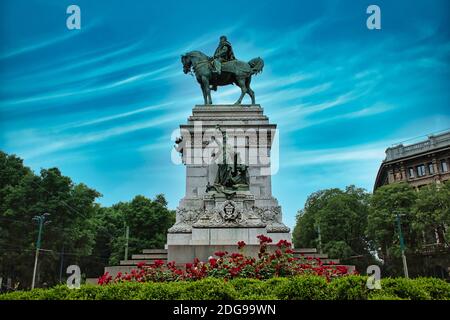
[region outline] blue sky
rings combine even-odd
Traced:
[[[260,55],[265,61],[265,71],[251,82],[257,98],[272,122],[278,125],[280,136],[280,171],[272,178],[273,192],[282,205],[285,223],[293,227],[297,210],[302,208],[308,195],[316,190],[353,184],[371,190],[385,149],[394,143],[450,128],[450,1],[230,1],[224,2],[196,1],[152,1],[10,0],[0,2],[0,150],[18,155],[34,170],[56,166],[76,182],[83,182],[101,192],[100,203],[107,205],[132,199],[137,194],[153,197],[160,192],[165,194],[172,209],[184,195],[184,168],[171,163],[171,132],[186,121],[194,104],[203,102],[200,91],[194,79],[183,74],[179,56],[190,50],[199,50],[212,55],[221,34],[227,35],[238,58],[247,61]],[[381,7],[382,30],[369,31],[366,27],[366,9],[372,3]],[[71,3],[81,7],[82,30],[67,30],[65,10]],[[238,98],[239,90],[234,87],[221,88],[213,95],[214,103],[232,103]]]

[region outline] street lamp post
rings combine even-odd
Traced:
[[[316,225],[318,236],[319,252],[321,255],[322,251],[322,241],[321,234],[320,225],[318,222]]]
[[[407,263],[405,253],[405,247],[404,240],[402,232],[400,217],[400,216],[397,212],[396,217],[397,225],[398,229],[400,245],[402,258],[404,272],[405,278],[409,278]]]
[[[124,259],[127,260],[128,260],[128,255],[129,239],[129,226],[126,226],[125,237],[125,248]]]
[[[50,223],[50,221],[45,222],[46,216],[47,218],[50,214],[48,213],[44,213],[44,214],[33,217],[32,220],[38,221],[39,225],[38,238],[36,243],[36,247],[35,258],[33,274],[32,283],[31,289],[34,289],[35,285],[36,274],[37,268],[38,259],[41,242],[42,231],[43,229],[43,225],[46,224]]]

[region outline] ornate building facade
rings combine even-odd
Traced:
[[[386,157],[379,169],[374,186],[374,190],[384,185],[399,182],[406,182],[416,188],[435,182],[440,183],[450,179],[450,131],[437,135],[429,136],[427,140],[408,145],[402,144],[386,149]]]
[[[440,184],[446,181],[450,180],[450,131],[441,134],[429,136],[427,140],[405,146],[402,144],[386,149],[386,157],[379,168],[374,187],[374,191],[382,186],[399,182],[405,182],[417,189],[432,183]],[[426,275],[439,277],[448,279],[450,272],[449,256],[450,252],[450,248],[445,239],[444,234],[448,232],[448,225],[441,228],[435,229],[423,235],[423,250],[418,254],[425,258],[426,271]]]

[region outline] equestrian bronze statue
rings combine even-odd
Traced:
[[[196,78],[201,87],[205,105],[212,105],[211,90],[216,90],[218,86],[224,86],[234,84],[240,87],[241,91],[241,95],[235,104],[241,104],[243,97],[247,94],[250,96],[252,104],[255,104],[255,95],[250,86],[252,75],[262,72],[264,65],[264,61],[260,58],[255,58],[247,62],[237,60],[234,55],[231,45],[224,35],[220,39],[219,45],[215,52],[214,56],[210,57],[199,51],[193,51],[181,56],[181,61],[183,65],[183,70],[185,74],[194,72]]]

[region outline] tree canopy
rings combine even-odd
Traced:
[[[450,262],[447,228],[450,224],[450,183],[431,184],[417,190],[405,183],[396,183],[378,188],[373,195],[353,186],[348,187],[344,190],[336,189],[326,189],[314,193],[307,199],[304,209],[299,211],[293,234],[294,242],[297,247],[319,247],[319,227],[323,251],[333,257],[341,259],[343,262],[355,264],[363,273],[369,264],[382,263],[384,274],[397,276],[403,273],[398,225],[395,219],[399,216],[406,249],[406,254],[411,275],[442,275]]]
[[[319,247],[323,252],[328,254],[330,257],[339,258],[345,262],[357,265],[364,264],[374,260],[371,254],[371,244],[365,233],[367,226],[368,204],[370,195],[362,189],[352,186],[348,186],[345,190],[335,189],[322,190],[314,193],[308,197],[304,209],[300,211],[297,217],[297,223],[293,232],[293,239],[296,247]],[[319,242],[319,229],[320,231],[320,239],[321,245]]]
[[[65,268],[73,263],[80,266],[84,276],[95,277],[103,273],[104,266],[117,264],[124,259],[125,231],[129,226],[129,255],[147,248],[162,248],[166,242],[167,229],[175,222],[175,212],[168,209],[164,195],[160,194],[151,199],[139,194],[127,202],[120,202],[108,207],[102,206],[96,202],[102,194],[82,183],[75,183],[56,168],[43,169],[37,174],[23,164],[20,158],[0,151],[0,277],[10,278],[22,288],[30,287],[38,228],[32,217],[48,212],[50,224],[44,226],[38,269],[38,286],[55,284],[66,277]],[[450,183],[432,184],[417,190],[404,183],[396,183],[378,188],[373,195],[352,185],[343,190],[335,188],[317,191],[309,196],[303,209],[298,212],[296,225],[293,231],[293,239],[296,247],[317,247],[331,257],[340,259],[344,263],[355,265],[363,273],[368,265],[378,263],[382,265],[384,274],[396,276],[402,274],[402,265],[396,216],[400,217],[411,275],[440,275],[450,263],[448,227],[450,223]]]
[[[58,168],[42,169],[38,175],[24,165],[20,158],[0,151],[0,277],[12,279],[14,283],[20,283],[20,287],[29,287],[31,282],[38,228],[37,224],[32,220],[34,216],[49,212],[48,223],[43,229],[37,281],[40,286],[45,283],[51,285],[59,282],[62,270],[62,281],[66,277],[65,268],[71,264],[78,264],[85,276],[94,277],[102,274],[105,265],[117,263],[124,258],[125,230],[127,224],[130,228],[129,253],[137,253],[144,248],[163,248],[167,230],[175,222],[175,213],[167,208],[167,202],[163,195],[157,195],[153,201],[141,195],[128,202],[121,202],[110,207],[103,207],[95,201],[102,194],[82,183],[75,183],[68,177],[63,175]]]
[[[397,215],[399,215],[405,244],[409,270],[412,275],[437,275],[433,269],[438,268],[443,272],[450,263],[450,253],[448,245],[448,235],[445,231],[449,224],[450,191],[450,182],[438,184],[430,184],[417,190],[405,183],[397,183],[384,186],[376,190],[372,197],[368,220],[367,234],[373,241],[378,249],[378,253],[384,261],[388,273],[394,275],[400,275],[403,269],[402,265],[398,226],[396,222]]]

